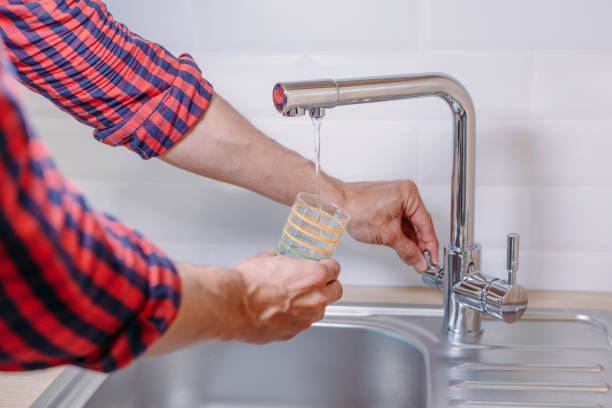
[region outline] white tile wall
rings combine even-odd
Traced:
[[[612,45],[612,27],[609,23],[608,19],[612,10],[612,3],[606,0],[590,0],[579,2],[568,0],[517,0],[509,2],[500,0],[468,0],[458,1],[432,0],[424,2],[429,5],[427,25],[424,42],[428,48],[449,50],[464,49],[508,50],[559,49],[563,50],[578,49],[610,49]]]
[[[198,6],[200,0],[179,0],[175,1],[153,0],[141,0],[119,1],[115,0],[105,2],[109,11],[117,21],[124,23],[131,30],[143,37],[160,44],[177,55],[184,52],[194,52],[205,44],[201,36],[199,27],[206,15],[201,15]]]
[[[418,142],[416,122],[410,121],[371,121],[363,120],[357,121],[337,120],[332,117],[334,112],[330,112],[321,125],[321,167],[327,172],[346,181],[377,180],[399,179],[408,177],[413,179],[417,177],[418,150],[416,149]],[[313,129],[310,118],[284,118],[277,114],[278,118],[253,122],[257,127],[279,142],[308,158],[312,158],[314,153]],[[337,137],[331,135],[342,135]]]
[[[413,10],[418,2],[414,0],[379,0],[375,2],[364,0],[313,0],[306,2],[292,2],[273,0],[253,1],[226,0],[222,1],[197,1],[197,12],[201,22],[199,26],[203,50],[218,51],[294,52],[363,50],[365,48],[385,49],[391,52],[399,48],[403,49],[416,48],[417,44],[416,28],[417,20]]]
[[[581,121],[575,120],[567,120],[499,121],[480,120],[477,124],[477,185],[496,186],[612,186],[612,165],[608,149],[612,135],[612,121],[598,120]],[[419,128],[419,182],[426,184],[447,184],[449,180],[449,167],[445,163],[450,163],[452,151],[452,124],[448,121],[421,121]]]
[[[612,25],[608,24],[612,3],[606,0],[575,2],[567,0],[513,1],[466,0],[459,2],[438,0],[314,1],[299,4],[278,0],[247,1],[149,0],[107,0],[108,7],[118,20],[176,53],[190,52],[219,92],[267,135],[311,158],[312,154],[312,128],[308,118],[290,119],[280,117],[272,106],[270,94],[275,81],[439,71],[455,75],[469,89],[477,109],[477,169],[476,238],[483,246],[483,270],[493,275],[503,276],[505,233],[515,231],[522,233],[521,282],[532,289],[612,290],[612,159],[612,106]],[[80,185],[92,203],[140,229],[180,261],[229,266],[274,244],[287,209],[244,190],[201,179],[154,160],[144,162],[129,152],[100,145],[91,138],[91,130],[75,122],[36,95],[26,92],[26,104],[38,132],[46,139],[61,168]],[[418,182],[425,202],[433,216],[441,242],[447,242],[449,227],[451,132],[450,113],[445,104],[432,98],[330,109],[322,127],[322,167],[330,173],[347,180],[411,178]],[[388,248],[369,246],[345,238],[337,254],[343,266],[342,280],[348,284],[416,285],[420,279]]]
[[[612,46],[608,46],[606,51],[578,51],[556,52],[541,52],[536,54],[536,58],[533,88],[533,98],[534,116],[539,118],[592,120],[597,119],[610,119],[611,108],[610,103],[612,96],[612,77],[609,72],[612,64]],[[607,38],[612,42],[612,37]]]

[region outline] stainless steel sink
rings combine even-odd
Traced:
[[[194,347],[188,350],[137,364],[116,375],[109,377],[86,405],[88,407],[233,407],[258,406],[264,407],[369,406],[421,407],[425,405],[426,397],[425,366],[423,356],[412,344],[390,336],[380,335],[373,331],[360,328],[330,328],[316,327],[293,341],[284,343],[259,347],[235,343],[216,343]]]
[[[530,310],[521,321],[511,325],[486,318],[484,335],[474,344],[450,344],[440,330],[442,309],[391,305],[346,304],[329,308],[324,321],[290,341],[264,346],[252,346],[236,343],[208,343],[165,356],[137,362],[126,369],[109,376],[69,367],[35,403],[35,407],[355,407],[572,408],[612,407],[612,336],[612,313],[603,311],[576,311]]]

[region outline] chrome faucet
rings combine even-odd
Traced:
[[[468,342],[477,340],[483,331],[480,319],[481,311],[509,323],[519,320],[527,308],[527,291],[517,283],[519,234],[508,234],[507,260],[508,280],[489,278],[480,273],[480,245],[473,239],[474,211],[475,124],[474,106],[467,90],[455,79],[445,74],[428,73],[412,75],[388,76],[338,80],[321,80],[277,83],[273,90],[273,101],[276,109],[286,117],[302,116],[308,111],[311,117],[323,117],[326,109],[342,105],[385,101],[430,96],[439,96],[450,106],[453,116],[454,127],[453,138],[454,148],[452,173],[450,242],[445,248],[445,267],[440,267],[432,262],[430,253],[424,252],[429,267],[422,275],[423,281],[427,284],[444,290],[444,312],[443,331],[447,333],[449,340]]]

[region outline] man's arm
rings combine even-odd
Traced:
[[[162,160],[191,172],[247,188],[281,203],[290,205],[299,191],[314,191],[315,172],[313,163],[269,138],[257,129],[217,94],[213,99],[207,111],[183,139],[161,156]],[[321,172],[321,194],[345,208],[352,216],[349,231],[354,238],[364,242],[392,246],[406,263],[421,271],[427,267],[422,253],[427,248],[437,262],[438,244],[431,218],[422,201],[415,184],[408,180],[391,182],[361,183],[345,183]]]
[[[98,140],[114,146],[124,145],[146,159],[163,155],[166,161],[195,173],[240,185],[288,205],[298,191],[313,191],[314,175],[312,163],[267,138],[219,97],[213,102],[214,110],[209,108],[213,93],[212,86],[204,80],[193,60],[187,55],[176,58],[159,46],[134,34],[114,19],[99,0],[51,1],[45,2],[16,1],[0,3],[0,33],[7,43],[10,55],[22,82],[43,95],[79,120],[96,128],[95,135]],[[322,191],[325,196],[346,208],[352,217],[348,232],[360,241],[391,246],[405,262],[421,270],[426,269],[422,251],[428,248],[437,261],[438,244],[430,217],[412,181],[346,184],[323,174]]]
[[[205,340],[238,340],[255,343],[287,339],[321,319],[326,305],[340,298],[343,289],[338,281],[339,266],[336,261],[300,261],[265,253],[245,261],[231,269],[174,265],[162,251],[129,227],[106,215],[92,210],[80,192],[59,172],[44,145],[28,128],[12,90],[13,86],[0,42],[0,199],[0,370],[34,369],[63,364],[77,364],[94,370],[111,371],[127,365],[153,344],[149,354],[157,354]]]

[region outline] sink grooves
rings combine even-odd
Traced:
[[[466,371],[520,371],[543,372],[603,372],[603,365],[565,365],[543,364],[492,364],[470,363],[464,363],[454,367],[455,370]]]
[[[509,408],[513,407],[528,408],[604,408],[598,404],[594,405],[590,404],[589,405],[561,404],[550,404],[528,403],[506,403],[502,402],[496,403],[470,402],[451,402],[450,408]]]
[[[568,392],[572,391],[579,392],[595,392],[604,393],[610,390],[609,385],[604,383],[578,384],[546,383],[519,383],[495,381],[456,381],[451,383],[451,387],[457,389],[489,390],[508,391],[539,391]]]

